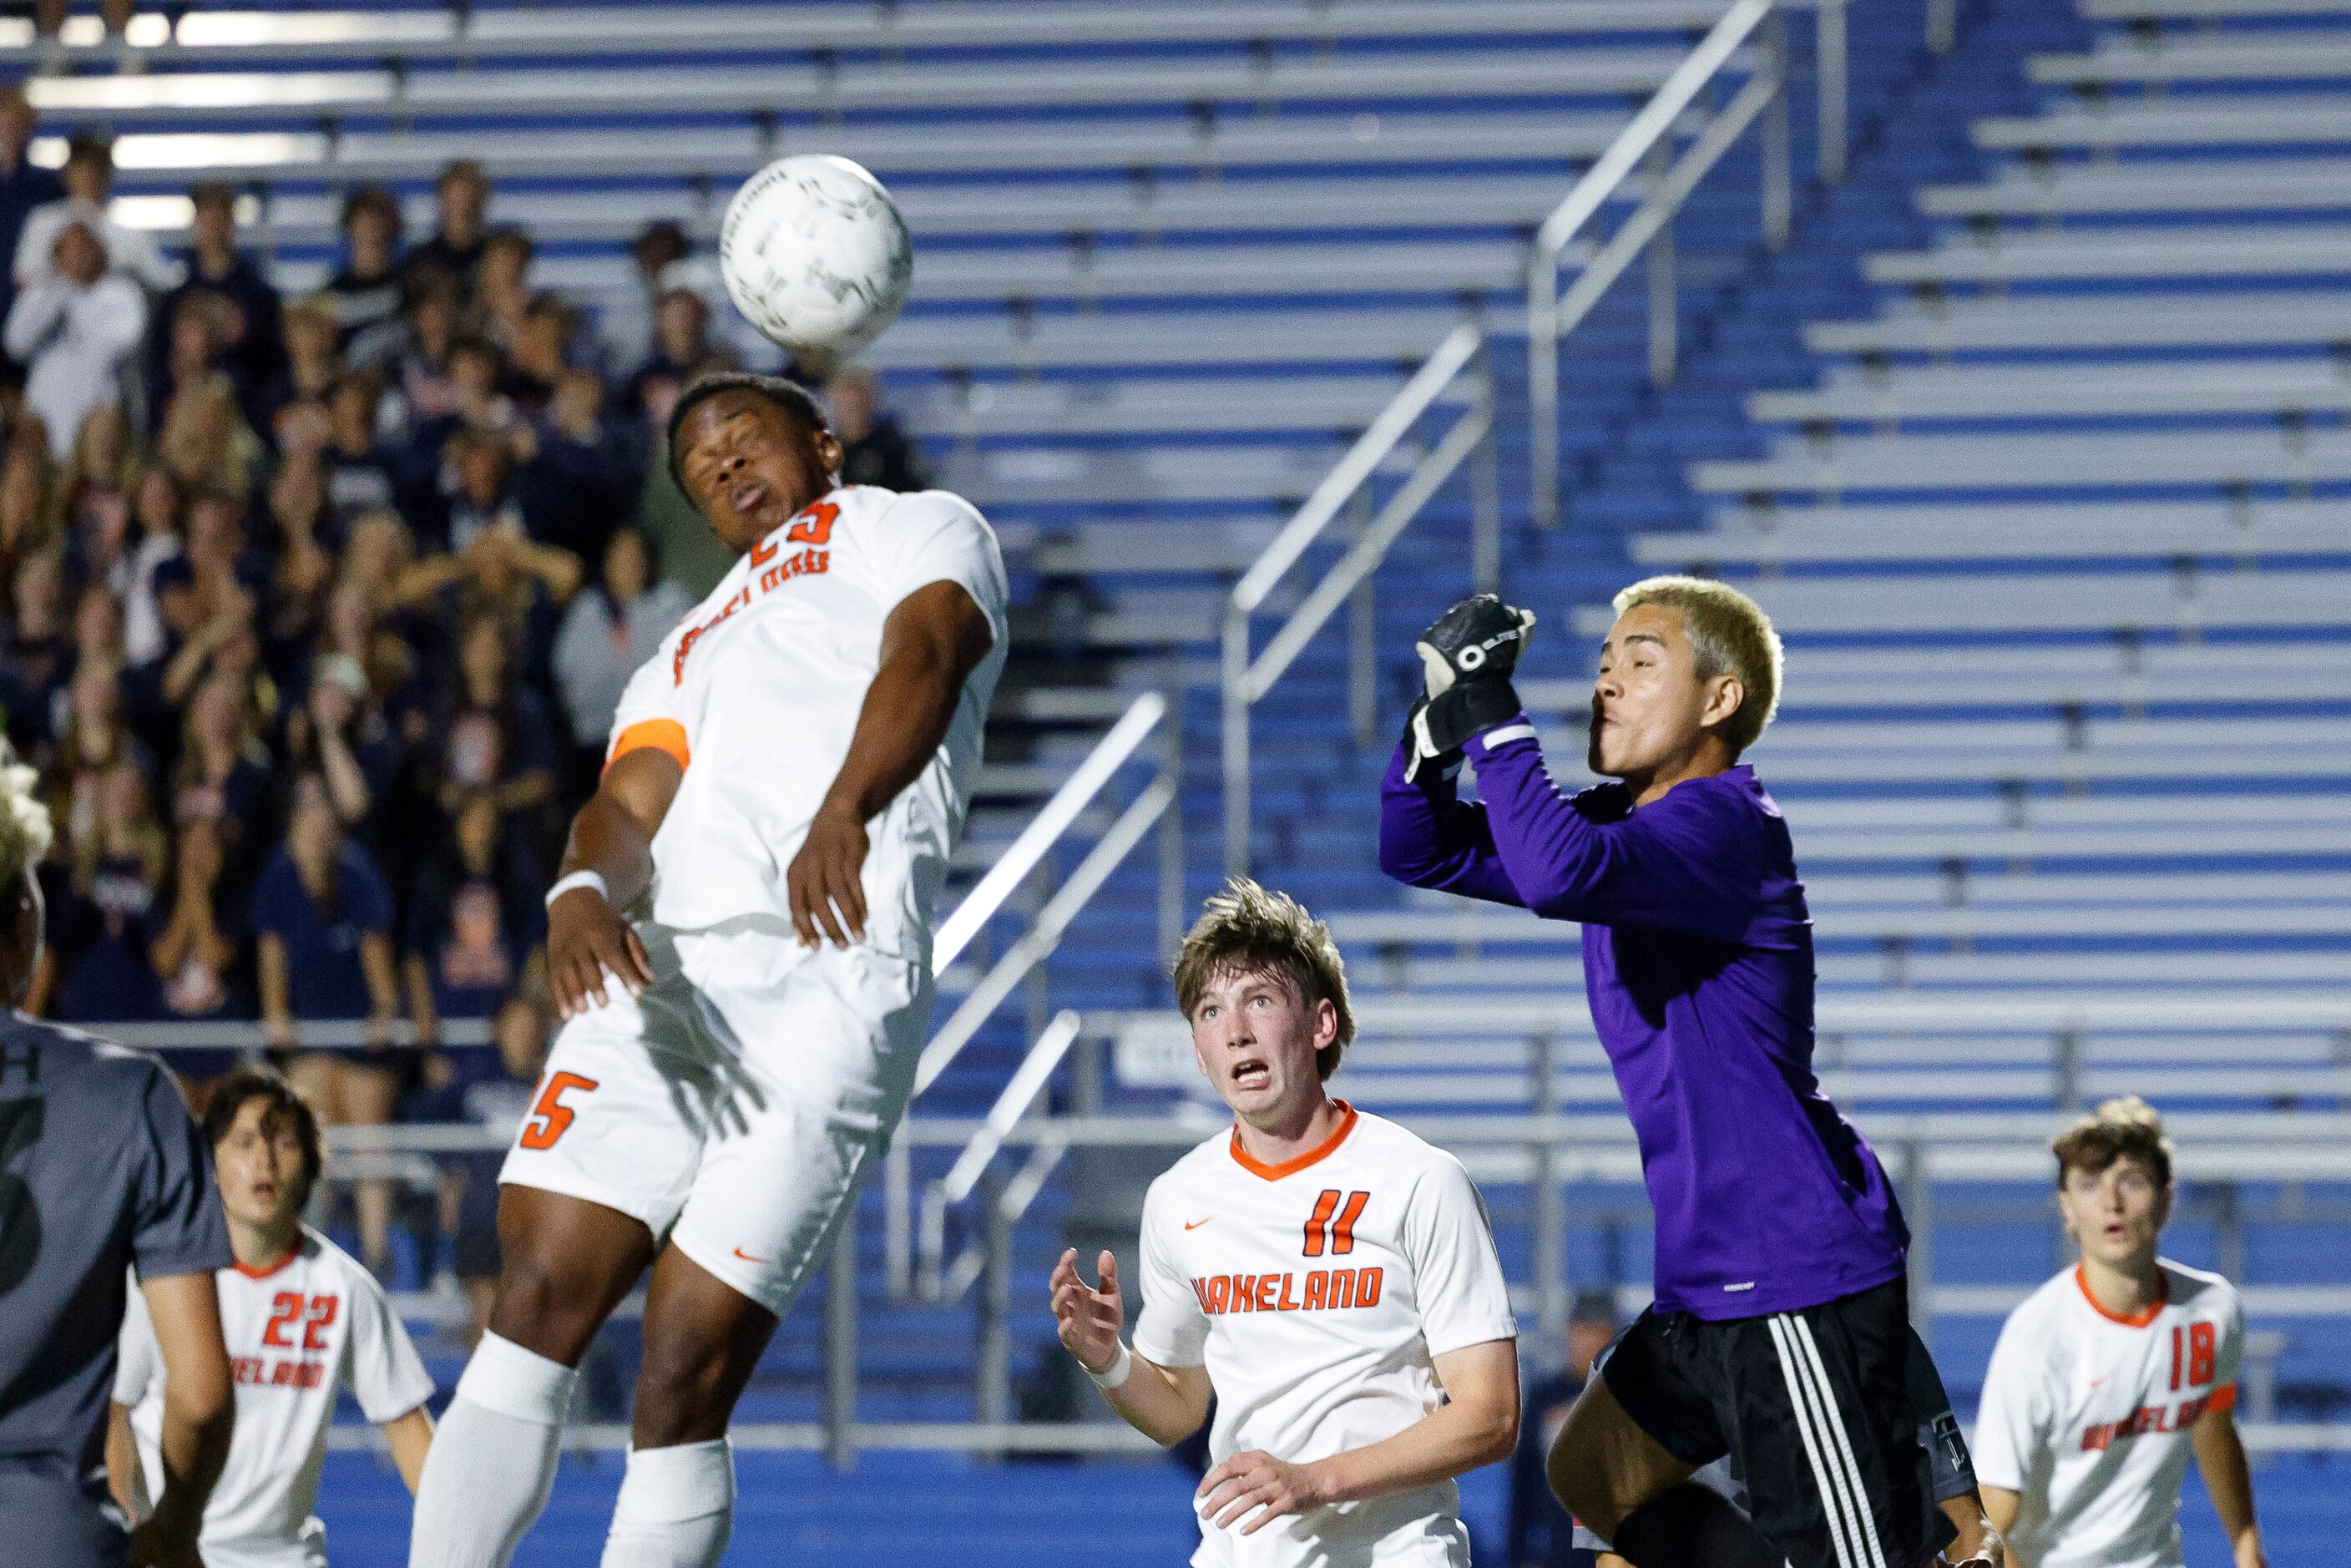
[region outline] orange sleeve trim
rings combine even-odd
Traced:
[[[2234,1408],[2238,1398],[2238,1385],[2234,1383],[2215,1388],[2205,1401],[2205,1412],[2224,1412]]]
[[[645,748],[658,749],[670,755],[683,770],[689,767],[690,750],[684,727],[676,721],[664,718],[642,721],[627,727],[612,742],[605,766],[607,769],[622,756],[632,751]]]

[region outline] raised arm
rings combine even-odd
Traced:
[[[1428,768],[1416,781],[1405,779],[1410,741],[1400,742],[1381,785],[1379,862],[1384,873],[1408,884],[1516,906],[1523,903],[1497,851],[1483,807],[1459,801],[1452,770]]]
[[[922,774],[948,732],[966,681],[993,648],[994,630],[971,593],[958,582],[942,580],[916,589],[898,603],[884,621],[877,670],[865,696],[847,755],[786,874],[790,915],[803,943],[813,947],[829,939],[843,946],[862,940],[866,914],[860,874],[868,849],[866,825]]]
[[[1532,726],[1522,715],[1472,739],[1466,749],[1476,765],[1488,827],[1499,855],[1525,905],[1546,917],[1604,925],[1651,925],[1728,939],[1744,932],[1761,896],[1761,847],[1759,827],[1719,787],[1691,780],[1635,811],[1605,797],[1594,797],[1611,810],[1587,810],[1558,789],[1548,771]]]
[[[1517,1443],[1520,1417],[1520,1388],[1515,1339],[1501,1339],[1456,1349],[1431,1358],[1447,1402],[1436,1411],[1384,1440],[1303,1464],[1285,1462],[1259,1450],[1236,1454],[1208,1472],[1199,1489],[1201,1517],[1223,1529],[1256,1513],[1239,1531],[1246,1536],[1280,1517],[1331,1504],[1359,1500],[1429,1485],[1509,1457]]]
[[[1105,1249],[1098,1259],[1099,1288],[1086,1286],[1077,1270],[1075,1249],[1066,1250],[1050,1276],[1051,1302],[1061,1343],[1089,1374],[1112,1376],[1122,1354],[1130,1359],[1124,1377],[1102,1391],[1110,1406],[1131,1425],[1164,1446],[1171,1446],[1192,1435],[1207,1418],[1213,1391],[1203,1365],[1165,1366],[1123,1347],[1123,1304],[1113,1255]]]

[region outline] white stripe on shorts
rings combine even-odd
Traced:
[[[1862,1475],[1855,1458],[1844,1422],[1837,1409],[1830,1383],[1809,1322],[1799,1315],[1790,1317],[1792,1333],[1803,1353],[1803,1360],[1814,1380],[1826,1427],[1834,1437],[1834,1450],[1841,1459],[1861,1523],[1861,1532],[1875,1568],[1885,1568],[1886,1561],[1875,1527],[1875,1521]]]
[[[1785,1314],[1774,1314],[1766,1319],[1780,1362],[1799,1432],[1822,1501],[1823,1516],[1836,1553],[1838,1568],[1867,1568],[1866,1563],[1856,1563],[1854,1544],[1847,1536],[1851,1522],[1843,1507],[1842,1489],[1833,1482],[1823,1449],[1812,1416],[1808,1384],[1800,1375],[1789,1335]]]

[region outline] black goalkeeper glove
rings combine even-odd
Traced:
[[[1430,626],[1415,646],[1425,665],[1425,694],[1407,720],[1405,779],[1416,781],[1425,768],[1449,766],[1472,735],[1510,718],[1521,707],[1510,679],[1536,621],[1535,613],[1508,605],[1493,593],[1479,593],[1459,601]]]

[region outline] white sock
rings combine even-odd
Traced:
[[[736,1481],[729,1444],[724,1439],[630,1451],[600,1568],[716,1568],[730,1538]]]
[[[409,1568],[505,1568],[522,1538],[545,1507],[554,1480],[562,1430],[579,1373],[486,1332],[469,1361],[431,1445],[415,1500]]]

